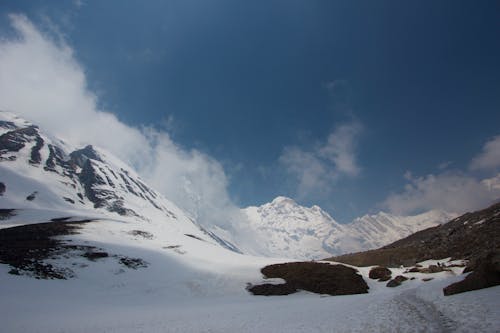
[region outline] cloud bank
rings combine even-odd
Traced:
[[[500,168],[500,135],[494,137],[489,141],[485,144],[480,154],[479,154],[471,161],[470,168],[473,170],[492,170]]]
[[[4,36],[0,41],[0,109],[14,112],[39,125],[53,134],[66,139],[73,145],[80,146],[90,143],[112,152],[120,158],[133,166],[144,179],[175,203],[198,219],[200,223],[226,225],[231,221],[240,218],[238,208],[232,203],[227,191],[228,181],[224,170],[219,162],[200,151],[184,149],[172,141],[168,133],[155,130],[147,127],[139,128],[126,125],[111,113],[99,108],[97,97],[88,88],[84,69],[75,59],[72,48],[59,38],[55,39],[40,32],[24,15],[10,15],[11,24],[17,36]]]
[[[470,170],[490,173],[490,178],[481,179],[462,172],[444,171],[422,177],[413,177],[409,171],[404,175],[408,182],[402,192],[390,195],[383,204],[384,207],[397,214],[405,215],[432,209],[441,209],[449,212],[460,213],[480,209],[500,199],[500,174],[497,170],[500,166],[500,135],[486,142],[480,153],[473,158],[468,166]],[[438,168],[444,170],[452,162],[446,162],[444,166]]]
[[[390,195],[384,202],[384,206],[393,213],[401,215],[406,215],[434,209],[439,209],[454,213],[462,213],[468,211],[472,211],[483,208],[500,197],[500,187],[496,187],[496,182],[500,182],[500,178],[487,179],[482,181],[459,172],[443,172],[445,173],[431,174],[421,177],[414,177],[408,173],[406,177],[408,182],[405,186],[404,190],[400,193]]]
[[[302,198],[306,197],[314,193],[329,194],[335,181],[342,176],[355,176],[359,174],[360,170],[356,160],[355,150],[358,137],[362,130],[361,124],[356,122],[339,125],[329,135],[326,141],[318,144],[310,149],[305,149],[295,146],[285,147],[279,161],[285,168],[297,181],[297,195]]]

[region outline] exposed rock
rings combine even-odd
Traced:
[[[378,267],[374,267],[370,270],[369,274],[369,278],[372,279],[377,279],[380,281],[386,281],[390,279],[392,274],[391,270],[385,267],[379,266]]]
[[[398,281],[394,279],[390,280],[386,285],[388,287],[396,287],[402,284],[401,283],[401,282]]]
[[[404,276],[400,275],[398,275],[393,279],[389,281],[386,285],[388,287],[396,287],[400,285],[401,285],[401,283],[409,279]]]
[[[361,276],[355,269],[342,265],[331,265],[326,263],[304,262],[295,262],[291,263],[277,264],[264,267],[261,271],[266,278],[281,278],[285,280],[285,284],[272,287],[266,284],[262,287],[258,286],[254,286],[249,289],[250,292],[261,292],[267,295],[282,295],[293,290],[304,290],[322,294],[337,295],[344,295],[366,293],[368,292],[368,286]],[[273,291],[277,293],[272,294]]]
[[[430,265],[426,268],[422,268],[418,270],[421,273],[431,274],[440,272],[445,271],[449,271],[449,269],[444,268],[441,266],[434,265]]]
[[[39,136],[38,135],[35,139],[35,144],[32,148],[31,152],[31,156],[29,162],[29,163],[34,164],[40,164],[41,162],[41,156],[40,151],[44,144],[44,140]]]
[[[12,268],[9,274],[21,275],[21,274],[44,279],[64,279],[75,276],[70,269],[62,267],[57,267],[44,261],[46,259],[64,250],[73,250],[73,246],[63,244],[60,240],[52,239],[55,236],[75,234],[78,228],[78,224],[89,222],[89,220],[69,222],[54,222],[24,225],[10,228],[0,229],[0,263],[9,264]]]
[[[110,255],[106,252],[96,252],[90,251],[92,252],[86,252],[83,256],[92,261],[94,261],[98,259],[110,257],[108,256]]]
[[[36,191],[34,191],[34,192],[27,196],[26,199],[26,200],[31,201],[33,201],[35,199],[38,192]]]
[[[0,182],[0,196],[4,196],[3,195],[6,191],[6,185],[2,182]]]
[[[33,138],[38,135],[38,131],[36,126],[31,126],[24,128],[16,129],[3,134],[0,137],[0,157],[6,153],[13,152],[17,152],[24,148],[25,144]]]
[[[423,278],[422,281],[427,282],[433,280],[433,278]]]
[[[265,284],[250,286],[246,289],[255,295],[270,296],[276,296],[289,295],[298,291],[292,285],[288,283],[282,284]]]
[[[452,284],[444,288],[443,292],[445,296],[451,295],[468,291],[486,288],[498,285],[500,285],[500,252],[491,253],[484,258],[477,260],[473,267],[473,271],[463,280]]]
[[[154,238],[153,234],[150,233],[146,231],[138,230],[133,230],[129,232],[129,234],[135,236],[139,236],[145,239],[150,239],[150,240]]]

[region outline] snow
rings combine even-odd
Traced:
[[[107,181],[99,189],[110,191],[123,198],[125,207],[134,210],[138,216],[121,216],[103,208],[95,209],[93,203],[85,196],[80,203],[77,193],[84,191],[80,183],[70,176],[45,170],[28,162],[33,143],[29,142],[20,152],[14,153],[16,161],[0,160],[0,179],[8,188],[0,200],[0,208],[16,208],[14,216],[0,220],[0,229],[68,217],[72,220],[93,219],[90,223],[80,225],[79,234],[59,237],[62,241],[75,245],[95,247],[97,251],[106,251],[110,256],[92,261],[72,252],[62,253],[45,261],[59,267],[67,267],[74,271],[76,277],[65,280],[43,280],[8,274],[10,267],[0,263],[0,327],[2,332],[289,332],[469,332],[496,332],[500,326],[500,286],[448,297],[442,295],[442,287],[462,278],[460,268],[434,274],[432,281],[422,282],[427,273],[404,273],[409,277],[416,277],[395,288],[386,288],[384,283],[368,279],[369,267],[357,268],[370,286],[369,294],[327,297],[306,292],[280,297],[251,296],[245,289],[247,283],[262,283],[263,279],[260,269],[266,265],[305,258],[322,258],[336,252],[375,246],[376,242],[390,242],[412,231],[410,224],[422,228],[434,225],[449,216],[438,211],[413,217],[397,217],[384,213],[364,217],[348,225],[339,224],[318,206],[303,207],[287,197],[280,197],[260,207],[251,207],[244,210],[251,222],[240,227],[240,234],[234,234],[231,230],[213,229],[223,239],[240,240],[246,255],[227,250],[217,239],[203,230],[191,217],[154,190],[140,191],[139,176],[111,154],[96,147],[102,162],[92,161],[99,176]],[[40,134],[44,141],[59,146],[66,155],[76,149],[47,134]],[[134,270],[119,263],[122,257],[141,259],[147,266]],[[19,126],[31,125],[11,114],[2,112],[0,117]],[[132,194],[122,177],[128,174],[132,180],[128,185],[143,196]],[[42,161],[49,157],[48,149],[45,145],[41,151]],[[248,238],[263,247],[248,249]],[[447,261],[448,257],[422,263],[426,265]],[[36,190],[35,200],[30,201],[25,198]],[[403,268],[393,269],[393,276],[403,273]],[[75,199],[75,205],[65,201],[64,197]],[[280,279],[271,279],[270,283],[281,283]],[[248,255],[250,251],[264,256]],[[111,187],[108,178],[117,186]],[[0,126],[1,134],[7,131]]]
[[[78,277],[67,280],[41,280],[9,275],[7,265],[0,265],[1,286],[0,310],[3,331],[10,332],[327,332],[496,332],[500,326],[499,300],[500,287],[496,287],[447,297],[442,294],[443,287],[462,278],[459,271],[432,274],[433,281],[424,282],[420,279],[430,275],[421,273],[404,274],[418,279],[405,281],[399,288],[386,288],[385,283],[368,279],[369,266],[358,269],[370,286],[369,294],[346,296],[326,296],[303,292],[294,295],[273,297],[253,296],[245,291],[246,282],[257,283],[263,280],[258,269],[267,264],[284,261],[284,259],[261,258],[238,254],[210,243],[197,240],[174,232],[171,225],[148,225],[108,220],[100,220],[84,226],[81,235],[72,236],[73,242],[100,247],[108,252],[142,258],[150,264],[146,269],[124,270],[111,258],[100,259],[94,262],[81,258],[58,259],[57,262],[89,264],[75,269]],[[145,231],[156,231],[154,239],[142,239],[128,232],[140,227]],[[171,244],[181,245],[185,252],[180,254],[162,247]],[[447,258],[421,263],[427,265],[447,261]],[[393,276],[401,273],[404,269],[393,269]]]
[[[405,237],[415,232],[447,222],[457,215],[435,210],[413,216],[398,216],[383,212],[373,215],[366,215],[356,219],[348,224],[339,224],[326,212],[316,205],[309,208],[300,205],[290,198],[279,196],[271,202],[258,207],[250,207],[243,209],[248,219],[248,226],[250,230],[267,248],[259,254],[270,256],[282,256],[291,258],[312,259],[320,259],[337,255],[368,250],[383,246]]]

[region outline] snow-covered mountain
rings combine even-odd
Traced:
[[[138,221],[144,224],[170,224],[182,234],[188,234],[213,243],[217,243],[227,247],[233,246],[202,228],[191,217],[144,182],[131,168],[108,152],[96,147],[88,146],[76,148],[42,131],[35,125],[9,112],[1,111],[0,119],[0,209],[24,209],[48,212],[66,216],[96,216],[125,221]],[[43,213],[43,217],[50,217],[50,213]]]
[[[191,217],[148,185],[128,166],[110,153],[94,146],[74,147],[42,131],[35,125],[8,112],[0,112],[0,208],[18,208],[52,210],[67,214],[93,216],[99,215],[122,220],[141,221],[145,223],[171,223],[182,228],[183,232],[220,245],[233,251],[265,256],[301,259],[318,259],[330,256],[380,247],[417,231],[448,221],[453,215],[435,211],[411,217],[396,216],[384,213],[361,217],[347,225],[339,224],[327,213],[317,206],[309,208],[301,206],[289,198],[281,197],[259,207],[249,207],[242,210],[241,219],[226,229],[216,226],[201,226]]]
[[[448,221],[457,215],[439,211],[431,211],[415,216],[398,216],[382,212],[375,215],[366,215],[356,219],[348,224],[339,224],[326,212],[317,206],[305,207],[298,204],[292,199],[279,196],[271,202],[258,207],[249,207],[244,209],[249,221],[250,227],[267,247],[268,252],[278,256],[296,258],[319,259],[338,254],[361,251],[380,247],[407,236],[417,231],[438,225]]]

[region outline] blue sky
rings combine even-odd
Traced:
[[[450,191],[462,191],[455,183],[479,182],[483,178],[495,176],[500,169],[496,159],[486,167],[475,167],[472,162],[487,151],[489,141],[493,156],[497,156],[496,136],[500,134],[500,3],[496,1],[137,1],[17,1],[4,1],[0,9],[0,28],[4,37],[14,33],[8,14],[23,14],[44,34],[52,36],[59,34],[73,51],[74,60],[83,68],[88,89],[97,95],[99,107],[115,115],[122,122],[130,126],[152,125],[158,130],[168,132],[175,144],[187,151],[195,149],[220,163],[227,178],[226,186],[230,200],[239,206],[262,204],[279,195],[289,196],[306,205],[318,204],[343,223],[359,215],[384,209],[409,213],[440,207],[428,203],[412,204],[390,202],[389,198],[423,200],[404,186],[425,187],[431,178],[456,180]]]

